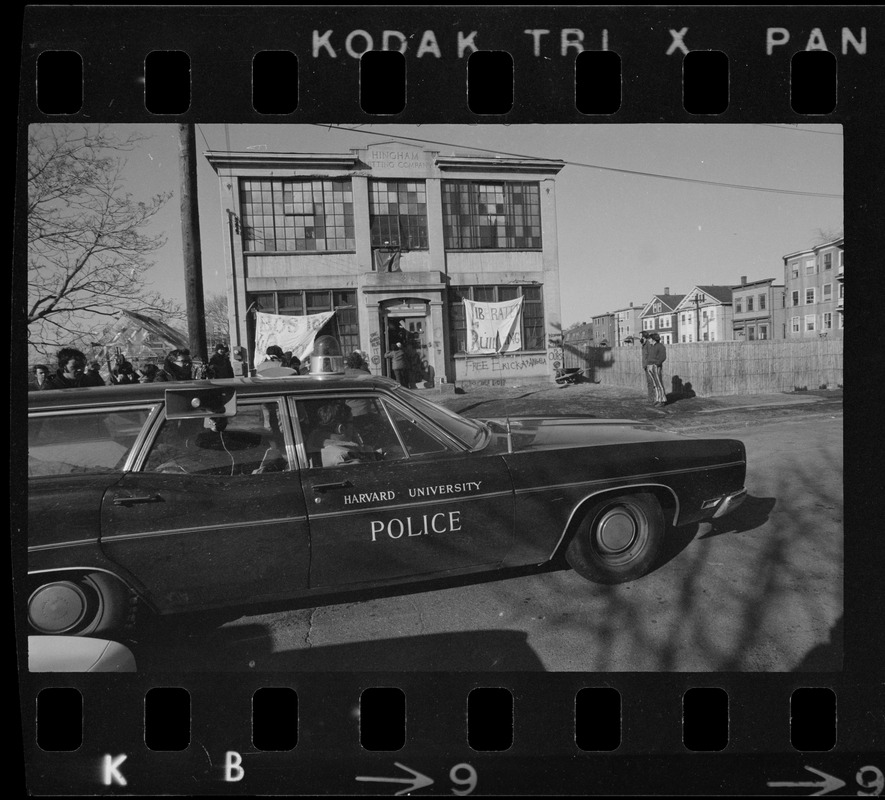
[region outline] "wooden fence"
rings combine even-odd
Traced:
[[[795,341],[773,340],[749,342],[738,341],[667,344],[667,360],[664,365],[664,383],[668,391],[690,382],[693,391],[700,396],[781,392],[804,388],[811,390],[823,387],[835,388],[843,383],[843,340],[817,339],[813,341]],[[639,345],[605,348],[566,344],[564,348],[564,364],[566,368],[588,369],[584,378],[602,384],[646,390]]]

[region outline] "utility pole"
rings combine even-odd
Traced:
[[[180,123],[179,128],[179,167],[181,199],[180,204],[183,256],[185,276],[186,303],[190,348],[193,356],[201,358],[204,364],[208,364],[203,287],[196,166],[195,130],[193,123]]]
[[[696,292],[694,296],[694,300],[696,313],[695,315],[696,319],[696,341],[701,342],[700,327],[699,294]]]

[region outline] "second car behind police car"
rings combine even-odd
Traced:
[[[637,579],[655,566],[668,525],[681,525],[727,514],[745,497],[746,450],[739,440],[678,437],[635,422],[571,418],[466,419],[385,378],[338,375],[341,357],[313,358],[314,375],[61,390],[31,393],[29,423],[28,622],[36,634],[97,635],[131,626],[142,609],[165,614],[316,596],[332,602],[355,590],[426,580],[545,563],[562,555],[582,577],[609,584]]]

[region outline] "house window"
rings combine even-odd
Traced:
[[[795,333],[800,333],[800,316],[792,316],[791,319],[791,331]]]
[[[841,312],[837,312],[837,320],[838,328],[840,329],[844,328],[844,317],[843,312],[839,311]]]
[[[750,341],[754,341],[756,338],[756,330],[754,326],[748,326],[747,331],[747,339]]]
[[[824,265],[824,270],[828,270],[832,269],[832,253],[825,253],[823,257]]]
[[[825,312],[822,316],[822,330],[830,330],[833,328],[832,319],[832,312]]]
[[[376,180],[369,181],[370,195],[370,217],[372,244],[373,247],[397,246],[407,249],[427,249],[427,213],[425,185],[424,181]]]
[[[686,335],[683,334],[682,337],[682,342],[685,343],[686,341]]]
[[[799,306],[799,292],[800,291],[796,290],[791,292],[791,306]]]
[[[844,266],[843,258],[844,254],[844,251],[840,250],[839,252],[838,250],[838,265],[841,270]]]
[[[759,310],[766,310],[766,295],[761,293],[758,297],[759,303]]]
[[[683,313],[681,316],[681,324],[684,325],[686,324],[686,314]]]
[[[840,283],[839,285],[838,292],[838,299],[843,301],[844,297],[844,284]]]
[[[655,303],[653,309],[653,313],[660,313],[662,309],[662,305],[660,302],[656,302],[658,303]]]
[[[659,319],[658,326],[660,328],[672,328],[672,315],[664,315]]]
[[[790,264],[791,274],[791,278],[799,278],[799,262],[793,262]]]
[[[823,301],[827,301],[832,300],[832,284],[828,283],[823,285],[823,298],[822,296]]]
[[[709,341],[709,334],[705,332],[703,335],[703,341]]]
[[[352,188],[350,180],[307,179],[303,180],[250,180],[240,181],[240,195],[244,249],[249,252],[328,251],[346,251],[355,249]]]
[[[814,287],[805,289],[805,304],[815,304],[815,296],[816,292]]]
[[[754,309],[754,298],[752,297],[747,297],[747,311],[751,313]]]
[[[256,303],[261,311],[274,314],[294,316],[303,316],[335,310],[335,314],[316,335],[333,335],[338,339],[343,352],[348,353],[360,348],[360,343],[357,302],[357,294],[355,290],[321,290],[317,291],[302,291],[251,293],[247,295],[247,303]]]
[[[453,287],[449,293],[450,344],[453,353],[466,352],[467,344],[467,328],[463,300],[467,299],[478,302],[501,302],[523,296],[521,333],[524,350],[543,350],[545,343],[545,328],[542,286],[524,286],[504,285],[502,286],[469,286]]]
[[[807,259],[805,263],[805,274],[810,275],[815,274],[816,270],[816,264],[814,259]]]
[[[768,340],[768,324],[760,324],[758,331],[758,340]]]
[[[643,318],[642,323],[643,330],[653,330],[655,327],[655,323],[654,318],[651,317],[647,318]]]
[[[808,332],[814,331],[816,328],[816,316],[812,314],[813,315],[805,315],[805,331]]]
[[[517,250],[542,248],[539,183],[506,182],[500,183],[443,181],[442,188],[445,247],[450,250],[477,249],[500,249]]]
[[[742,313],[742,299],[740,298],[736,298],[735,301],[735,313]]]

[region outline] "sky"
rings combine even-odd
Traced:
[[[783,276],[782,256],[814,245],[819,230],[840,232],[843,225],[843,139],[840,125],[637,124],[633,125],[366,125],[358,126],[197,124],[196,129],[201,237],[205,296],[225,293],[223,240],[227,233],[217,175],[203,156],[206,151],[340,152],[404,136],[434,143],[427,146],[444,154],[476,152],[474,147],[498,153],[564,160],[566,164],[556,179],[557,222],[563,326],[590,321],[592,316],[648,301],[655,293],[685,294],[695,285],[736,285],[744,275],[749,280]],[[168,237],[148,277],[153,289],[184,303],[184,280],[180,229],[177,125],[106,125],[124,135],[134,130],[147,138],[127,157],[127,189],[138,199],[170,189],[175,194],[156,219],[154,230]],[[716,184],[740,185],[754,188],[734,188]]]

